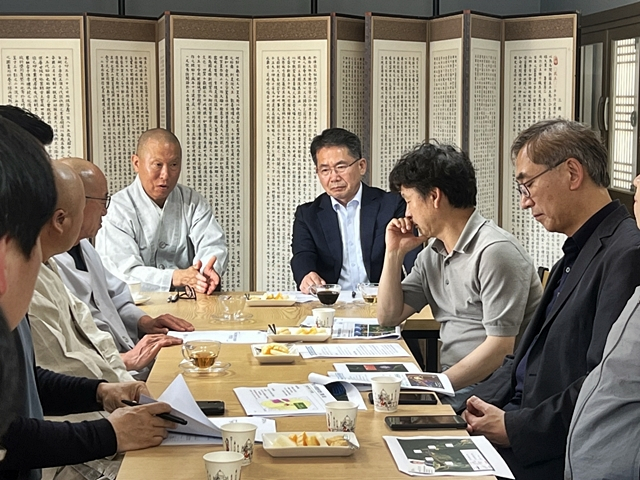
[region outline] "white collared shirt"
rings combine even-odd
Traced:
[[[362,182],[357,192],[352,200],[347,203],[346,207],[330,196],[332,205],[337,214],[341,236],[343,257],[340,275],[338,282],[344,291],[356,291],[358,283],[365,282],[369,282],[364,264],[360,232],[360,219],[362,192]]]

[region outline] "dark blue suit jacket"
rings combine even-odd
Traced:
[[[624,206],[616,202],[618,207],[602,221],[580,252],[549,315],[545,312],[562,272],[558,267],[560,260],[553,268],[542,299],[513,356],[507,357],[504,364],[488,379],[477,386],[473,393],[480,398],[500,408],[508,404],[515,392],[515,369],[531,346],[526,369],[521,409],[505,412],[505,426],[512,448],[498,449],[518,480],[563,479],[566,438],[577,396],[585,377],[601,360],[608,333],[640,281],[640,232]],[[599,433],[594,425],[594,436]]]
[[[298,289],[302,280],[309,272],[314,271],[328,283],[338,283],[343,260],[342,244],[337,214],[332,206],[330,197],[324,192],[312,202],[301,205],[296,210],[293,228],[291,269]],[[392,218],[404,217],[406,204],[399,194],[387,192],[377,188],[370,187],[363,183],[360,228],[363,259],[368,278],[372,282],[379,282],[384,260],[386,226]],[[407,255],[404,262],[407,272],[411,270],[420,247]]]

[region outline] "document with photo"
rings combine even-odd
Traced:
[[[401,326],[389,327],[380,326],[376,318],[348,318],[336,317],[334,320],[332,338],[337,339],[397,339],[401,338]]]
[[[267,416],[271,417],[280,416],[322,415],[326,414],[325,403],[336,400],[323,385],[315,384],[278,384],[274,383],[263,387],[254,388],[246,387],[238,387],[233,389],[246,414],[252,416]]]
[[[378,376],[390,376],[401,379],[401,389],[420,390],[425,390],[452,396],[455,394],[451,383],[447,376],[443,374],[423,372],[419,373],[411,373],[389,372],[382,373],[376,372],[328,372],[329,377],[337,380],[351,382],[349,383],[371,385],[371,378]]]
[[[492,475],[504,478],[514,479],[514,476],[500,455],[486,438],[482,436],[462,437],[433,437],[423,436],[405,437],[383,436],[399,470],[404,473],[413,476],[488,476]]]

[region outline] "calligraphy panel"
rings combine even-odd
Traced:
[[[424,140],[426,131],[425,116],[426,94],[426,43],[375,39],[373,43],[373,56],[372,77],[373,81],[372,110],[373,126],[372,130],[371,171],[372,185],[387,190],[389,174],[397,161],[403,154]]]
[[[309,146],[312,138],[328,127],[329,91],[328,78],[328,40],[302,40],[296,41],[256,41],[256,128],[257,140],[256,144],[257,246],[257,290],[286,290],[295,288],[290,267],[292,226],[297,205],[311,201],[322,191],[315,174],[315,169],[309,153]]]
[[[337,88],[336,117],[336,126],[344,128],[354,133],[362,140],[364,132],[364,56],[365,44],[361,42],[345,40],[337,40],[337,74],[336,78]]]
[[[156,96],[156,80],[155,43],[130,41],[90,39],[91,74],[92,161],[102,169],[108,181],[110,192],[114,193],[128,186],[135,178],[130,159],[136,148],[137,140],[143,132],[157,125]]]
[[[561,247],[566,237],[560,234],[547,232],[542,225],[535,221],[530,212],[520,209],[520,198],[514,186],[514,168],[510,158],[510,147],[519,133],[540,120],[552,118],[573,118],[574,104],[573,96],[574,64],[573,38],[556,38],[552,39],[517,40],[505,42],[505,80],[503,166],[503,227],[514,234],[534,259],[536,265],[551,267],[562,255]]]
[[[83,74],[80,39],[4,39],[0,40],[0,100],[2,104],[10,104],[24,108],[39,116],[54,129],[54,141],[47,149],[52,158],[75,156],[81,157],[85,156],[83,98]]]
[[[461,112],[462,106],[462,39],[457,39],[445,40],[430,42],[430,84],[429,107],[429,137],[441,143],[453,144],[462,147],[462,116]]]
[[[236,41],[193,39],[174,39],[174,115],[175,133],[182,143],[183,159],[181,182],[201,193],[211,204],[216,218],[225,232],[229,251],[228,268],[222,280],[224,291],[249,290],[250,242],[250,192],[249,41]]]
[[[472,38],[470,52],[471,56],[470,75],[470,104],[469,109],[470,125],[469,154],[475,168],[478,189],[477,206],[480,212],[487,218],[493,219],[497,224],[499,220],[499,195],[500,115],[500,77],[501,67],[500,60],[501,42],[490,40]]]

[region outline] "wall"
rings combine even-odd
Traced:
[[[456,12],[463,10],[472,10],[477,12],[498,15],[511,15],[536,14],[540,12],[540,6],[541,0],[444,0],[440,0],[440,14]]]
[[[540,11],[546,13],[564,11],[574,11],[578,10],[584,15],[611,9],[638,2],[637,0],[559,0],[540,0]]]

